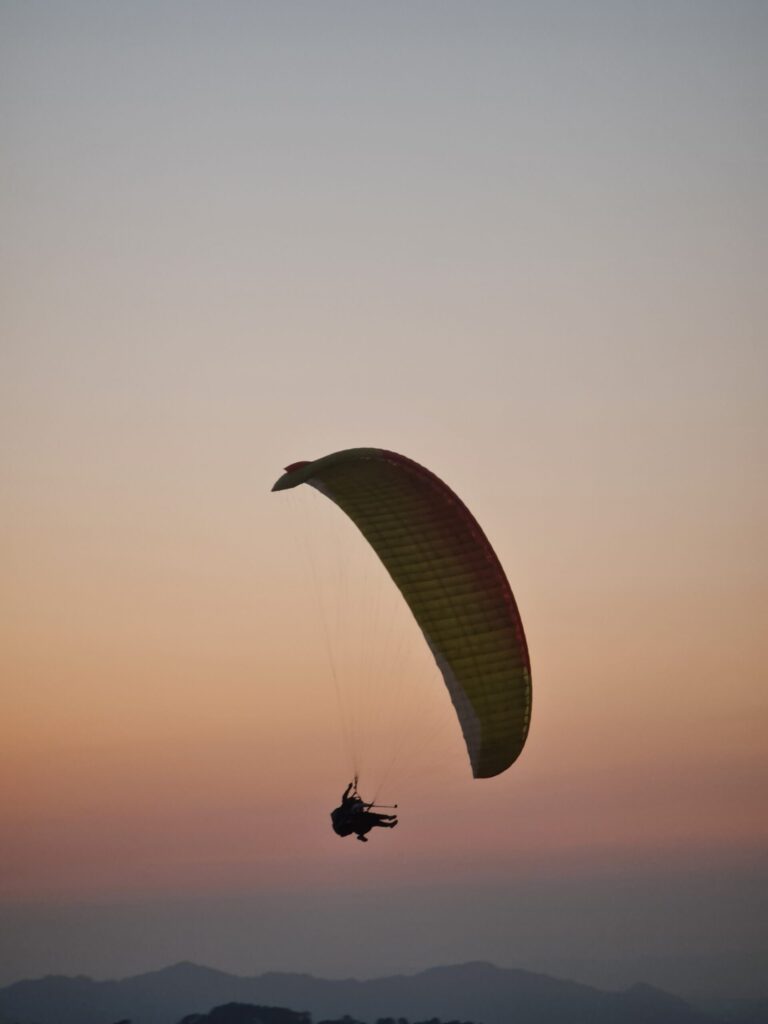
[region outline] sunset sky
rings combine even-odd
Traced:
[[[608,985],[644,980],[687,991],[758,994],[765,974],[768,762],[766,484],[768,77],[768,5],[750,0],[325,2],[4,0],[0,5],[0,123],[2,131],[0,361],[1,499],[0,983],[51,972],[115,977],[185,959],[248,973],[281,969],[360,977],[478,958]],[[269,493],[284,465],[365,444],[400,451],[435,471],[466,501],[497,550],[520,606],[532,657],[534,696],[531,736],[518,764],[496,780],[472,781],[445,689],[412,624],[341,514],[313,493]],[[347,673],[345,701],[367,686],[364,744],[371,770],[407,732],[411,747],[381,793],[401,805],[401,826],[364,846],[332,835],[327,816],[350,776],[326,644]],[[349,570],[350,587],[334,587],[339,558]]]

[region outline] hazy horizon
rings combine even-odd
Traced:
[[[3,683],[0,891],[4,982],[55,971],[113,977],[187,958],[240,970],[258,956],[272,968],[354,973],[477,959],[588,978],[624,978],[645,962],[650,983],[756,993],[765,974],[768,755],[766,502],[768,5],[744,2],[365,2],[12,3],[0,2],[2,285],[0,364],[2,455],[0,673]],[[519,603],[532,657],[534,697],[531,736],[517,765],[497,779],[472,781],[450,705],[424,646],[354,542],[315,495],[269,493],[285,465],[364,444],[399,450],[438,473],[467,502],[496,549]],[[350,774],[318,610],[318,586],[337,591],[332,568],[313,580],[304,543],[360,568],[360,591],[345,590],[330,616],[346,645],[353,691],[366,691],[363,786],[407,731],[425,763],[387,776],[380,796],[401,805],[401,826],[363,846],[332,835],[327,818]]]
[[[434,966],[480,961],[547,974],[608,989],[620,989],[643,981],[684,997],[764,997],[765,869],[761,863],[733,865],[730,871],[684,869],[605,872],[603,877],[577,871],[568,879],[536,871],[513,881],[500,893],[498,884],[393,886],[385,882],[366,888],[356,885],[348,891],[290,890],[256,894],[230,893],[202,897],[146,898],[133,901],[4,907],[8,935],[2,951],[1,985],[42,974],[84,974],[99,980],[129,977],[187,961],[245,976],[283,970],[330,978],[367,978],[416,973]],[[47,969],[30,974],[28,944],[44,941],[49,950]],[[713,923],[713,889],[717,893],[718,921]],[[665,935],[658,936],[659,920],[665,922]]]

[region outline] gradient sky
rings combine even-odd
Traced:
[[[0,624],[3,982],[52,971],[117,976],[186,958],[248,972],[276,968],[362,976],[478,957],[615,985],[643,978],[681,990],[759,991],[764,973],[768,755],[766,503],[768,8],[761,2],[238,2],[7,2],[0,3],[2,298],[0,309],[3,563]],[[409,726],[397,680],[415,688],[418,714],[444,725],[435,770],[389,785],[403,824],[364,848],[331,835],[326,815],[349,775],[318,612],[329,577],[307,573],[306,542],[333,560],[356,540],[309,495],[269,493],[284,464],[363,444],[398,449],[435,470],[467,501],[499,553],[520,604],[534,663],[534,715],[521,761],[499,780],[472,782],[440,683],[375,568],[360,557],[359,591],[335,606],[353,675],[358,642],[396,715],[372,714],[371,757]],[[388,663],[357,593],[383,603],[412,660]]]

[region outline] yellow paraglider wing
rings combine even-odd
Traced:
[[[424,635],[444,679],[458,715],[475,777],[492,777],[506,770],[519,756],[527,737],[531,711],[531,671],[525,636],[513,594],[496,554],[471,513],[451,489],[430,471],[403,456],[382,449],[360,448],[339,452],[314,461],[292,464],[272,488],[278,492],[307,482],[337,504],[360,529],[402,593]]]

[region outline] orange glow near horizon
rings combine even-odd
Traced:
[[[338,670],[347,657],[344,701],[366,687],[358,731],[370,756],[386,762],[404,734],[411,742],[410,760],[383,793],[401,804],[401,830],[373,844],[376,872],[403,882],[461,879],[480,861],[488,878],[513,863],[567,870],[575,864],[637,862],[656,857],[736,857],[766,842],[761,806],[762,745],[757,668],[749,653],[751,581],[730,557],[735,579],[722,574],[717,590],[699,589],[694,553],[677,547],[686,537],[656,535],[668,556],[649,566],[644,536],[620,563],[565,546],[574,539],[571,525],[553,535],[551,509],[545,532],[518,512],[514,529],[492,538],[505,559],[526,623],[533,661],[535,696],[531,736],[520,761],[499,780],[472,781],[442,683],[393,586],[368,564],[356,580],[350,567],[365,546],[336,509],[268,494],[269,477],[256,500],[238,510],[223,552],[214,532],[202,544],[198,526],[179,528],[148,547],[106,542],[91,519],[79,539],[69,531],[55,547],[27,541],[36,558],[20,559],[13,598],[26,594],[26,605],[7,628],[3,675],[14,682],[6,696],[3,805],[4,893],[5,898],[80,897],[165,891],[191,892],[338,882],[359,870],[327,827],[327,813],[351,774],[324,642],[331,641]],[[417,752],[437,724],[441,743],[423,759]],[[387,642],[400,658],[388,664],[379,645]],[[688,559],[689,587],[676,575]],[[310,517],[327,516],[318,533]],[[343,564],[342,584],[333,574]]]

